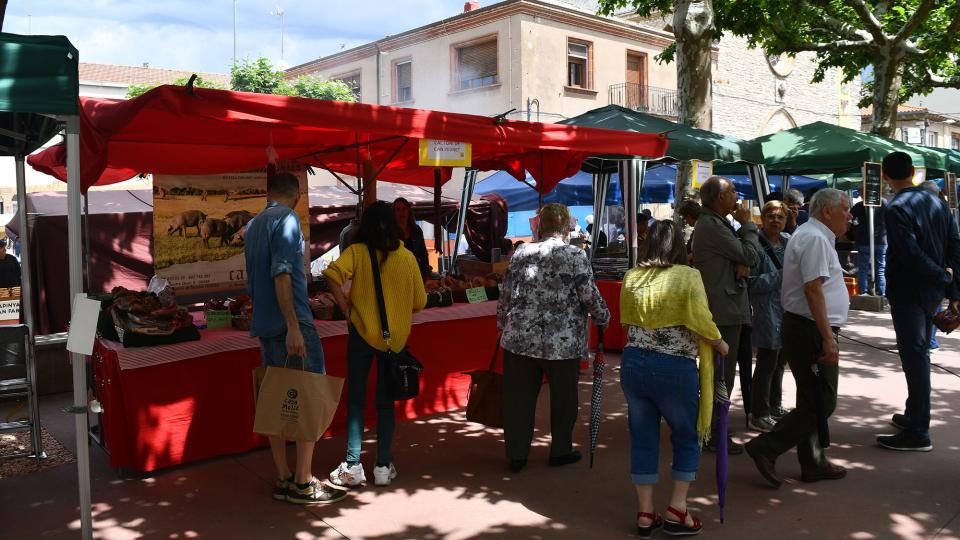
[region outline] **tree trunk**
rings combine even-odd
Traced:
[[[871,119],[871,133],[890,138],[894,137],[897,124],[897,116],[904,58],[903,54],[887,49],[878,52],[874,59],[874,83],[872,95],[873,109]]]
[[[708,130],[712,128],[712,64],[711,49],[715,32],[713,0],[675,0],[673,22],[673,27],[676,44],[676,58],[678,105],[678,123]],[[679,223],[683,220],[678,211],[680,203],[689,187],[692,174],[692,169],[689,162],[680,162],[677,167],[674,220]]]

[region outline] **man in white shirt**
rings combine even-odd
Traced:
[[[811,200],[809,221],[797,228],[788,245],[784,259],[781,297],[784,313],[781,330],[784,356],[789,364],[797,385],[797,407],[782,418],[770,432],[762,434],[747,444],[746,449],[763,477],[775,488],[782,483],[775,470],[775,459],[796,445],[801,468],[801,479],[806,482],[842,478],[847,474],[845,469],[828,461],[821,446],[820,432],[836,407],[839,351],[837,342],[839,327],[847,321],[849,298],[835,246],[836,238],[845,234],[851,216],[848,195],[836,189],[821,189]]]

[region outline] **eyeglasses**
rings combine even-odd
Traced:
[[[786,216],[782,214],[768,214],[765,216],[763,216],[763,219],[778,220],[786,220]]]

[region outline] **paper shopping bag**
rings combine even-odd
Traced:
[[[277,436],[286,440],[301,441],[317,441],[329,426],[337,409],[343,385],[344,379],[297,369],[273,367],[267,367],[257,394],[256,409],[253,431],[268,436]]]

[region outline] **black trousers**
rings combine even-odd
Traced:
[[[758,418],[771,415],[774,410],[782,406],[782,382],[786,362],[780,349],[758,348],[757,354],[756,367],[753,375],[751,387],[751,406],[749,410],[753,416]]]
[[[511,460],[527,459],[533,437],[537,400],[545,373],[547,377],[550,395],[551,441],[550,456],[554,458],[572,453],[572,432],[578,416],[579,397],[578,392],[579,366],[580,359],[547,360],[520,355],[504,350],[504,435],[507,458]]]
[[[780,420],[770,432],[762,434],[750,443],[764,456],[774,459],[795,446],[802,471],[810,471],[828,466],[828,462],[819,441],[818,428],[818,412],[826,417],[831,416],[836,406],[839,369],[837,365],[819,364],[819,377],[811,369],[823,349],[822,339],[814,321],[785,312],[782,327],[782,353],[790,367],[797,384],[797,398],[796,407]],[[834,337],[836,341],[838,335],[835,330]]]

